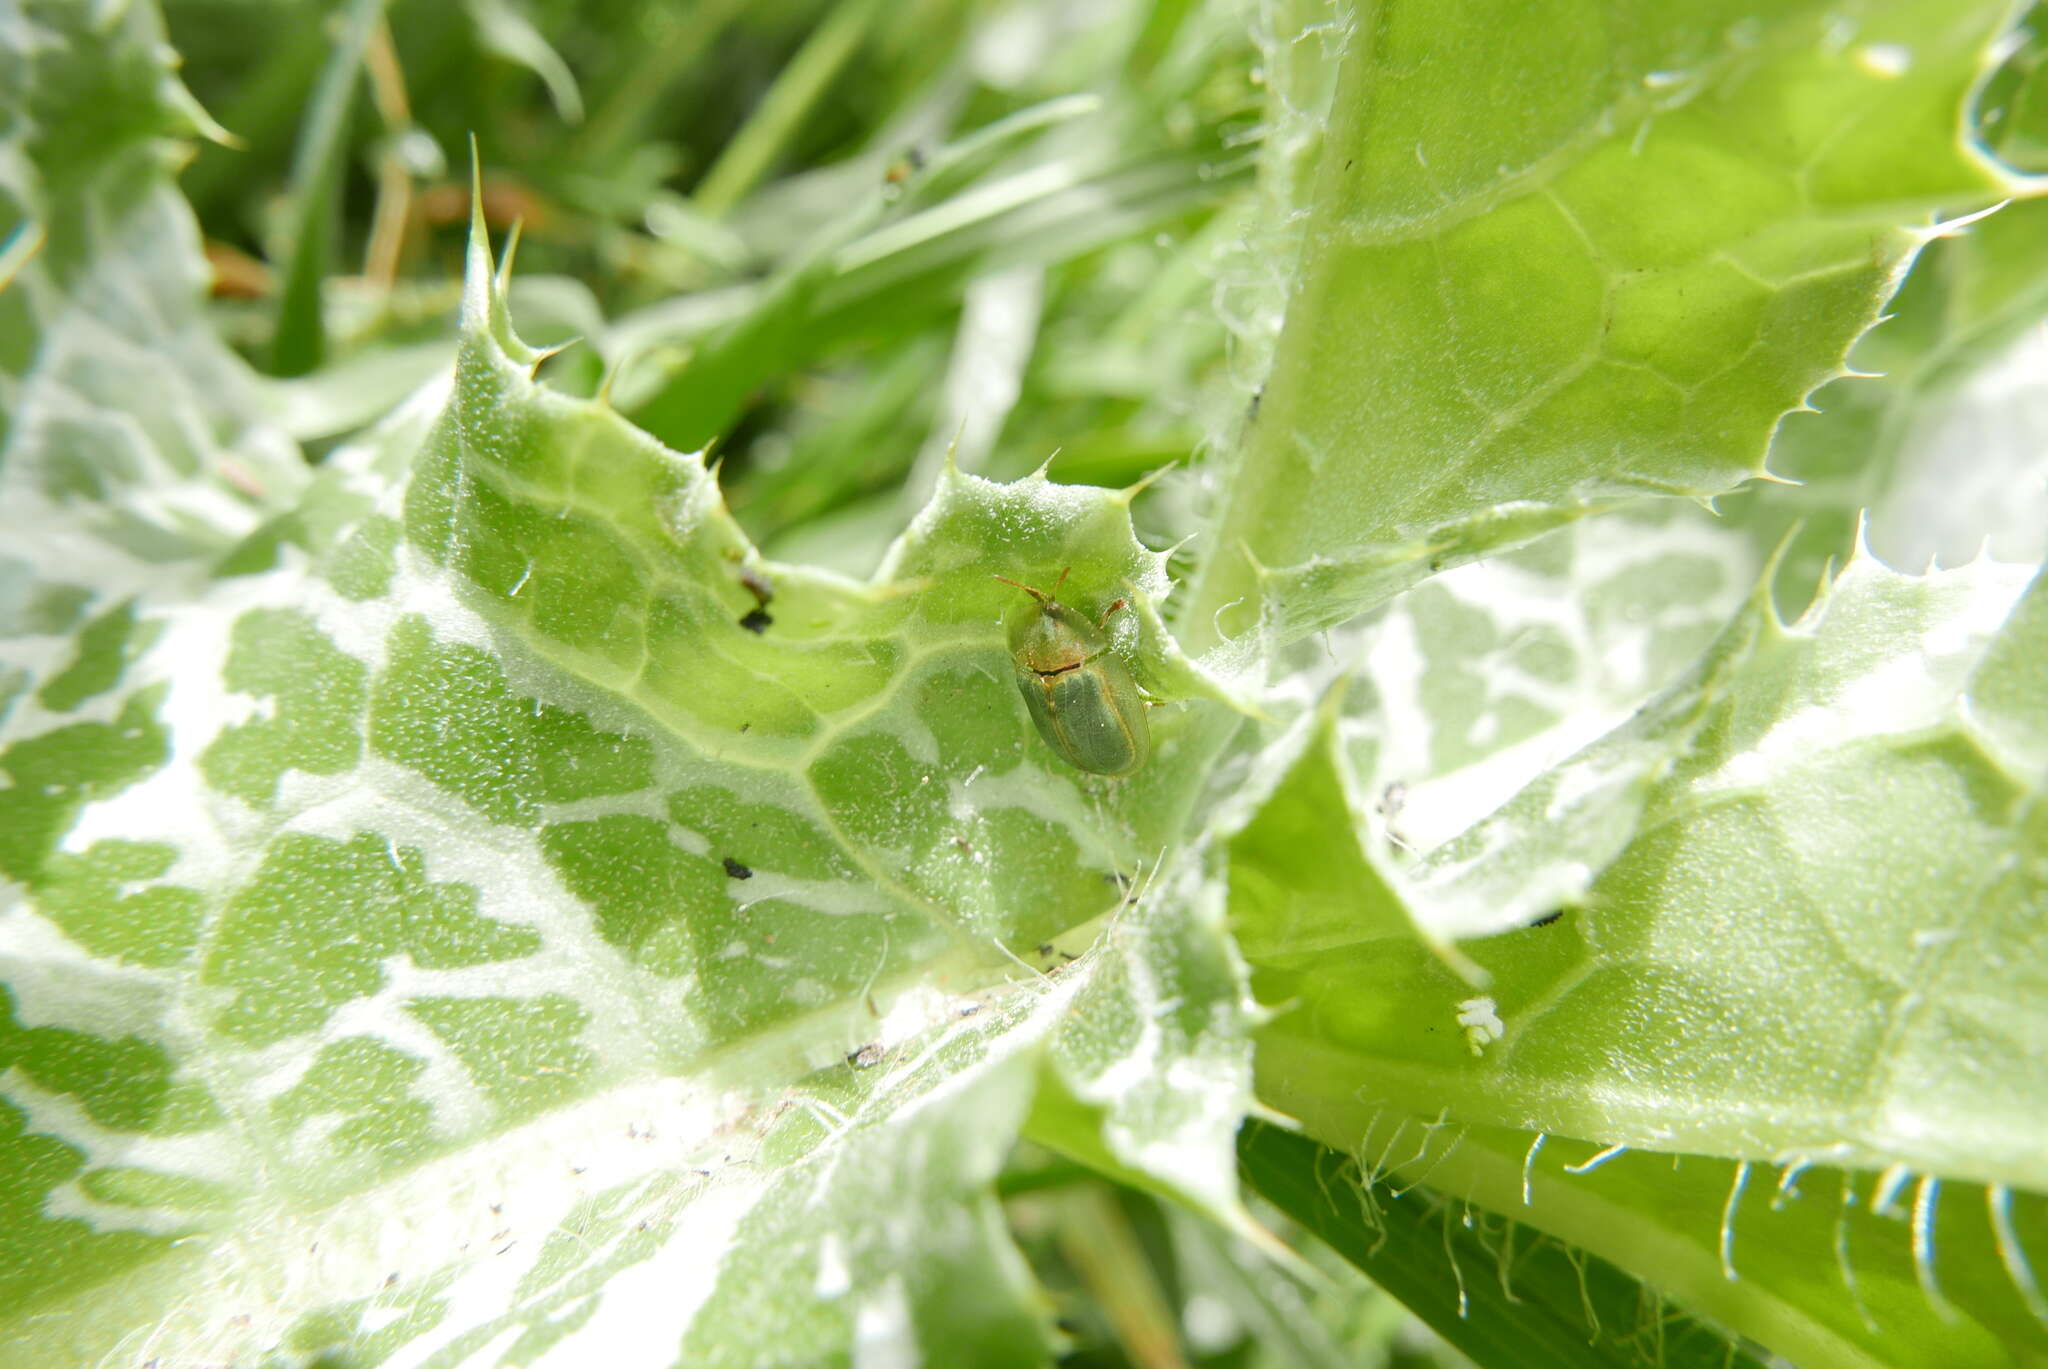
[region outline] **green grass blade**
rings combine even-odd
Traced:
[[[271,369],[280,376],[298,376],[314,370],[325,358],[327,343],[321,289],[333,266],[337,245],[339,200],[349,150],[348,131],[356,86],[369,36],[383,11],[383,0],[356,0],[348,12],[344,32],[329,56],[311,105],[294,158],[292,192],[295,204],[291,248],[272,344]]]
[[[570,157],[578,165],[607,166],[615,164],[640,138],[675,85],[693,71],[706,49],[717,40],[744,7],[740,0],[706,0],[686,6],[676,6],[661,0],[649,0],[621,27],[648,35],[649,41],[637,45],[629,65],[596,97],[590,114],[570,148]]]
[[[700,212],[715,218],[727,212],[759,184],[829,85],[858,49],[880,7],[879,0],[844,0],[814,32],[780,75],[739,133],[730,141],[699,184],[693,201]]]
[[[1598,1369],[1659,1364],[1666,1369],[1762,1369],[1762,1361],[1715,1329],[1680,1314],[1624,1270],[1593,1255],[1514,1228],[1424,1187],[1363,1193],[1351,1158],[1297,1134],[1253,1120],[1240,1132],[1239,1151],[1245,1174],[1259,1192],[1373,1279],[1482,1369]]]

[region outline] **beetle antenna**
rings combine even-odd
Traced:
[[[1101,616],[1100,625],[1106,630],[1109,617],[1118,610],[1128,607],[1128,600],[1119,597],[1107,607]]]
[[[1058,591],[1071,571],[1071,566],[1064,568],[1055,582],[1051,595],[1056,597]]]
[[[993,579],[1024,591],[1035,599],[1042,603],[1047,601],[1048,596],[1040,591],[1029,586],[999,575],[993,575]]]

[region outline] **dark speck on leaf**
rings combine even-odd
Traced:
[[[757,607],[750,610],[738,620],[739,625],[748,630],[757,634],[764,633],[767,627],[772,624],[773,618],[763,608]]]
[[[867,1069],[879,1063],[884,1053],[881,1044],[871,1043],[861,1047],[846,1057],[848,1063],[857,1069]]]
[[[1533,927],[1546,926],[1556,922],[1562,918],[1565,910],[1560,908],[1553,911],[1535,920],[1529,925]]]
[[[729,856],[723,858],[723,867],[728,876],[734,879],[744,880],[752,878],[754,873],[750,867]]]

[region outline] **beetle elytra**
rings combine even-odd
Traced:
[[[1150,739],[1142,699],[1129,670],[1103,636],[1109,616],[1127,604],[1119,598],[1104,611],[1099,624],[1057,600],[1056,593],[1068,574],[1064,570],[1050,593],[998,576],[992,577],[1032,595],[1039,608],[1014,620],[1008,636],[1019,689],[1039,733],[1056,754],[1080,770],[1108,776],[1128,775],[1143,766],[1149,754]]]

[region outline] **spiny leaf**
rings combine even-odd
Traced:
[[[1164,557],[1136,540],[1126,492],[949,474],[871,584],[764,561],[735,526],[702,459],[666,450],[604,406],[540,386],[479,232],[453,376],[326,465],[301,498],[186,577],[164,579],[98,615],[51,611],[64,650],[26,655],[27,705],[6,751],[4,862],[34,932],[7,965],[26,1016],[17,1043],[22,1252],[12,1352],[29,1363],[130,1337],[137,1313],[107,1316],[105,1297],[149,1309],[151,1352],[325,1364],[462,1358],[516,1327],[525,1353],[575,1356],[646,1314],[635,1268],[695,1269],[671,1339],[638,1347],[647,1364],[807,1362],[868,1341],[914,1346],[933,1362],[1041,1362],[1041,1317],[988,1188],[1044,1077],[1090,1110],[1059,1129],[1064,1141],[1226,1216],[1236,1213],[1229,1143],[1250,1084],[1243,972],[1220,927],[1220,885],[1183,830],[1221,688],[1179,654],[1155,610],[1173,591]],[[1157,697],[1154,762],[1129,783],[1080,775],[1037,739],[1018,696],[1003,623],[1022,598],[994,575],[1050,585],[1066,571],[1065,599],[1093,615],[1123,597],[1110,635]],[[646,1096],[662,1079],[691,1099],[669,1123],[711,1178],[638,1144]],[[636,1214],[578,1279],[558,1269],[591,1204]],[[562,1161],[562,1141],[622,1129],[638,1155],[616,1164]],[[496,1221],[507,1192],[534,1200],[525,1217]],[[809,1284],[785,1282],[789,1259],[815,1267]],[[382,1233],[412,1223],[402,1259]],[[84,1254],[38,1262],[38,1242]]]
[[[1387,943],[1264,957],[1256,984],[1263,1000],[1298,1005],[1261,1033],[1261,1066],[1290,1081],[1282,1106],[1361,1077],[1414,1112],[1654,1147],[1759,1159],[1795,1156],[1919,1170],[2045,1189],[2034,1103],[2011,1089],[2045,1048],[2039,918],[2043,869],[2041,771],[2028,760],[2039,691],[2014,686],[2013,663],[2034,645],[2031,608],[1998,631],[2020,585],[2010,568],[1984,564],[1916,581],[1863,559],[1798,624],[1783,627],[1759,601],[1698,678],[1682,683],[1626,732],[1564,764],[1445,857],[1454,867],[1483,850],[1477,870],[1525,868],[1515,850],[1569,851],[1577,839],[1558,796],[1596,791],[1617,754],[1681,704],[1691,744],[1651,771],[1632,838],[1562,919],[1463,947],[1493,978],[1483,1000],[1416,948]],[[1993,705],[1989,727],[1977,723],[1977,693]],[[1426,920],[1429,888],[1414,891]]]
[[[1758,475],[1778,419],[1836,373],[1922,241],[1925,215],[1983,208],[2013,182],[1957,133],[1989,43],[2008,21],[2004,3],[1898,0],[1860,10],[1848,42],[1825,41],[1838,17],[1822,3],[1755,8],[1702,1],[1647,10],[1624,4],[1525,6],[1506,18],[1490,5],[1380,4],[1357,20],[1322,149],[1301,274],[1258,412],[1238,458],[1211,554],[1184,619],[1196,645],[1264,623],[1282,639],[1334,623],[1434,571],[1646,491],[1711,496]]]

